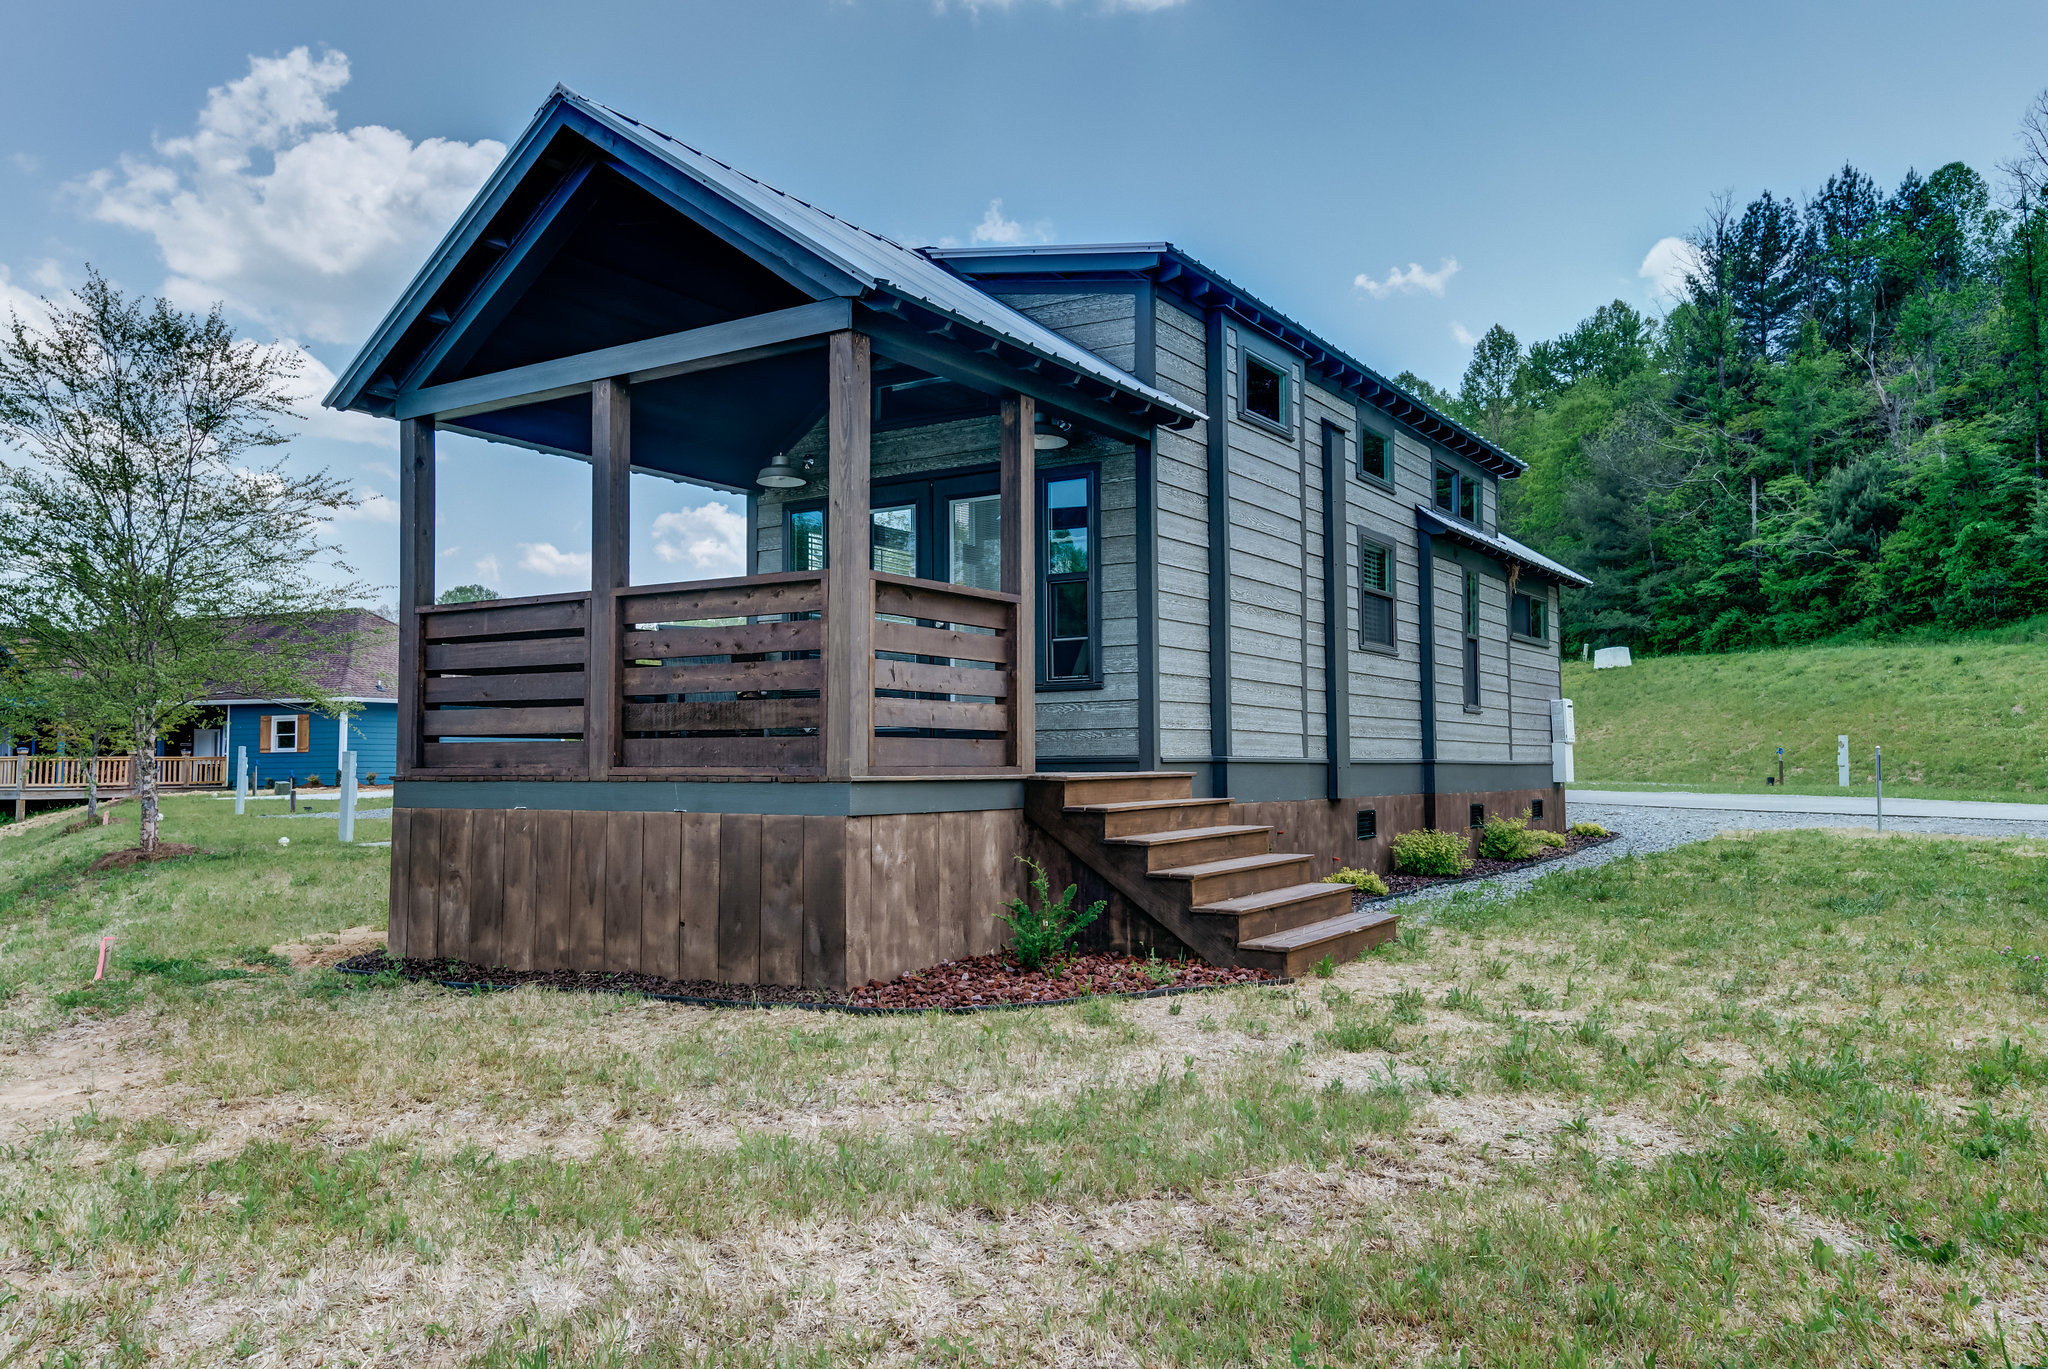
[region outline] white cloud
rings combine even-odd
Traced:
[[[1426,293],[1440,297],[1444,296],[1446,283],[1460,268],[1455,258],[1447,257],[1441,260],[1439,268],[1433,272],[1426,271],[1413,261],[1406,270],[1391,268],[1385,280],[1377,280],[1367,272],[1354,277],[1354,286],[1377,300],[1396,294]]]
[[[263,345],[264,349],[293,357],[299,368],[284,389],[300,418],[296,430],[304,435],[389,448],[396,445],[396,428],[390,421],[355,412],[344,412],[322,408],[320,401],[336,381],[331,368],[294,341],[288,340]]]
[[[15,166],[24,174],[32,175],[40,170],[41,162],[39,158],[31,154],[23,152],[16,152],[11,155],[11,159]]]
[[[1460,346],[1469,348],[1476,346],[1479,338],[1459,322],[1453,321],[1449,326],[1454,339]]]
[[[1014,219],[1005,218],[1002,212],[1003,201],[999,198],[991,200],[982,220],[972,231],[971,242],[975,244],[1006,246],[1051,242],[1053,230],[1050,220],[1041,220],[1028,225]]]
[[[469,144],[432,137],[416,144],[398,131],[372,124],[342,129],[329,99],[349,81],[348,59],[337,51],[315,58],[303,47],[276,58],[251,57],[248,75],[210,91],[192,134],[159,142],[152,157],[126,157],[75,186],[93,216],[152,236],[170,273],[163,292],[185,307],[204,307],[215,301],[286,332],[336,342],[358,340],[503,155],[504,146],[488,139]]]
[[[709,503],[698,507],[661,513],[652,524],[655,555],[665,563],[684,565],[700,578],[736,577],[745,574],[746,523],[744,514],[722,503]]]
[[[41,298],[34,292],[13,283],[8,266],[0,263],[0,325],[4,325],[6,317],[10,314],[17,315],[30,326],[40,326],[48,320],[48,312]]]
[[[483,583],[495,589],[502,578],[501,565],[495,553],[478,558],[473,564]]]
[[[589,579],[592,557],[587,553],[563,552],[550,543],[518,543],[521,554],[520,567],[528,572],[548,577]]]
[[[1668,236],[1658,240],[1646,254],[1637,272],[1638,276],[1651,284],[1652,293],[1666,302],[1674,302],[1683,297],[1684,276],[1699,269],[1699,260],[1696,250],[1684,238]]]

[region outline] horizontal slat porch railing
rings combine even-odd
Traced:
[[[400,776],[578,778],[586,776],[587,640],[590,594],[580,593],[419,607],[418,611],[420,681],[401,681],[401,690],[417,694],[401,705],[419,710],[420,764],[413,766],[400,756]]]
[[[133,786],[133,756],[102,756],[90,761],[83,757],[57,756],[0,756],[0,792],[48,790],[83,790],[86,786],[86,766],[90,763],[96,767],[95,783],[100,790],[111,793],[128,792]],[[225,757],[180,757],[156,757],[159,787],[176,788],[219,786],[226,783],[227,761]]]
[[[610,596],[619,616],[618,697],[589,698],[585,681],[605,674],[589,668],[588,594],[423,607],[419,612],[422,671],[419,708],[422,765],[409,773],[423,777],[513,776],[575,780],[589,777],[589,708],[616,708],[618,748],[611,772],[618,778],[728,777],[817,778],[826,772],[821,734],[833,679],[845,678],[872,695],[869,772],[880,775],[988,774],[1018,770],[1018,670],[1017,595],[879,573],[871,574],[872,654],[865,667],[842,672],[823,659],[825,588],[822,571],[623,588]]]
[[[878,573],[872,574],[874,611],[873,724],[871,774],[998,773],[1019,768],[1016,672],[1031,665],[1016,658],[1018,595]]]
[[[820,737],[827,673],[822,658],[824,593],[822,572],[787,573],[633,588],[617,592],[621,624],[621,762],[614,772],[807,777],[824,773]]]

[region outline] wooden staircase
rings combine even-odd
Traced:
[[[1279,975],[1301,975],[1326,955],[1340,962],[1395,936],[1399,915],[1375,910],[1353,911],[1350,886],[1316,882],[1311,855],[1272,852],[1272,827],[1229,823],[1230,798],[1192,798],[1192,774],[1184,772],[1039,774],[1026,780],[1026,818],[1190,948],[1212,963],[1264,969]]]

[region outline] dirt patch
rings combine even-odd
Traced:
[[[106,870],[128,868],[141,863],[153,863],[198,854],[198,848],[188,843],[162,843],[153,851],[144,851],[139,848],[129,848],[107,853],[96,860],[88,867],[88,873],[98,873]]]
[[[885,983],[871,983],[847,992],[816,988],[673,980],[647,974],[559,971],[518,971],[447,959],[393,959],[380,948],[339,961],[338,970],[367,975],[394,973],[404,978],[468,987],[513,988],[531,985],[568,990],[635,993],[664,998],[739,1005],[795,1005],[878,1011],[967,1011],[991,1007],[1059,1004],[1097,996],[1130,996],[1281,981],[1262,970],[1214,967],[1200,962],[1158,962],[1127,955],[1098,954],[1070,956],[1039,971],[1026,970],[1007,954],[938,964]]]
[[[366,926],[345,928],[335,933],[314,935],[304,941],[281,943],[269,948],[272,954],[284,958],[294,970],[333,965],[350,958],[381,950],[386,943],[386,931]]]
[[[82,1021],[47,1034],[31,1047],[0,1046],[0,1134],[32,1133],[92,1106],[108,1106],[143,1088],[153,1089],[161,1082],[162,1066],[156,1056],[133,1048],[151,1027],[144,1014],[137,1012],[117,1019]]]

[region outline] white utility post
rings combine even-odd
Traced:
[[[247,749],[245,745],[237,747],[237,769],[235,795],[235,812],[239,816],[244,814],[248,791],[248,774]]]
[[[1838,735],[1838,786],[1847,788],[1850,784],[1849,767],[1849,737],[1845,735]]]
[[[1875,778],[1877,831],[1883,832],[1883,821],[1882,798],[1883,794],[1882,773],[1882,745],[1875,747]]]
[[[357,789],[356,765],[357,753],[353,751],[346,751],[341,754],[339,829],[339,840],[345,844],[353,842]]]

